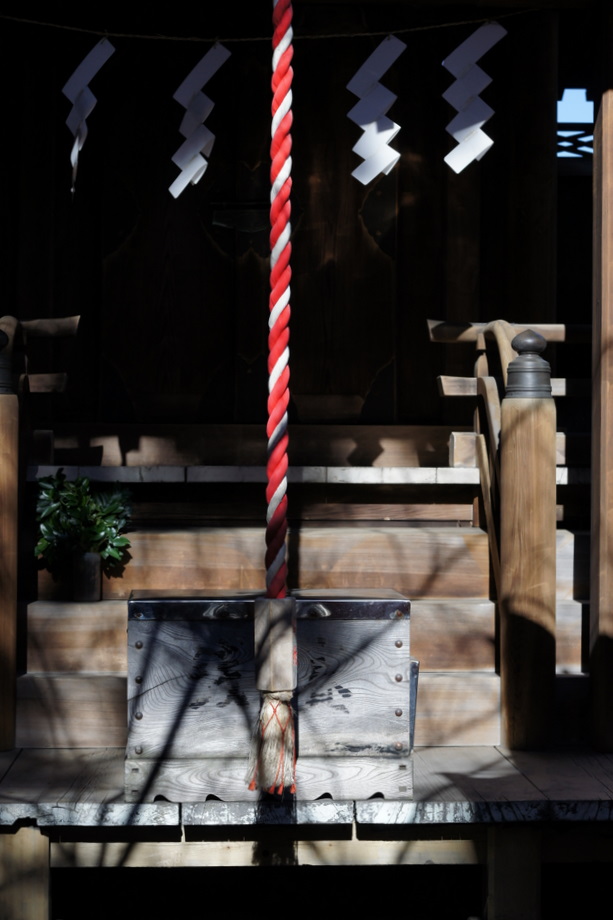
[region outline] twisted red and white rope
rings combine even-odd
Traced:
[[[289,351],[291,224],[291,167],[292,85],[293,73],[291,63],[293,55],[292,8],[291,0],[273,0],[273,45],[271,174],[270,243],[271,248],[270,279],[268,359],[269,386],[267,431],[268,443],[267,478],[266,579],[267,597],[285,597],[287,574],[286,548],[287,520],[288,417],[289,393]]]

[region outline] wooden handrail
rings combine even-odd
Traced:
[[[491,334],[491,328],[496,321],[491,322],[455,323],[432,319],[427,321],[430,340],[434,342],[451,344],[469,342],[477,343],[483,335]],[[505,323],[512,330],[514,335],[529,329],[542,335],[549,343],[562,342],[577,344],[591,342],[591,327],[587,325],[577,325],[529,323]]]
[[[500,651],[502,742],[512,748],[533,748],[547,742],[547,733],[552,720],[555,669],[556,437],[555,406],[546,363],[536,357],[540,347],[535,336],[515,337],[529,328],[497,320],[488,323],[460,324],[429,322],[430,339],[437,342],[475,342],[478,354],[473,378],[438,378],[443,394],[480,396],[484,411],[475,417],[477,457],[494,584],[500,611]],[[490,373],[485,347],[487,338],[496,344],[506,397],[501,401],[498,382]],[[566,326],[529,327],[550,341],[568,341]],[[509,388],[509,367],[513,361],[513,384]],[[519,358],[514,343],[527,354]],[[533,376],[536,367],[545,380]]]
[[[74,316],[57,318],[46,318],[21,321],[21,325],[28,338],[41,337],[50,337],[73,336],[77,334],[80,318],[79,314]]]

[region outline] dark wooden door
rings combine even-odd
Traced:
[[[94,7],[87,15],[89,28],[114,27],[116,52],[91,84],[99,103],[91,115],[74,196],[70,195],[70,134],[64,123],[70,106],[60,90],[97,36],[6,21],[2,32],[4,49],[19,48],[18,64],[5,66],[5,138],[3,184],[7,206],[3,215],[5,312],[27,317],[81,313],[82,319],[67,397],[50,412],[52,419],[154,422],[258,422],[265,419],[268,300],[268,242],[271,34],[270,9],[260,3],[241,16],[206,8],[188,22],[178,16],[144,24],[122,15],[111,23]],[[294,421],[436,422],[447,412],[435,389],[438,372],[465,372],[472,355],[428,343],[426,318],[466,321],[498,318],[551,320],[555,312],[555,21],[548,13],[508,18],[508,35],[482,62],[494,79],[483,95],[496,111],[486,129],[496,143],[483,159],[456,176],[442,160],[454,143],[444,129],[454,113],[441,95],[452,79],[440,62],[479,25],[446,23],[438,7],[414,10],[411,4],[304,4],[295,10],[291,367],[292,417]],[[399,97],[389,114],[402,128],[392,144],[402,155],[397,168],[364,187],[350,175],[360,159],[351,151],[361,132],[345,116],[355,101],[345,85],[389,30],[408,46],[383,80]],[[231,58],[204,88],[216,104],[207,122],[216,137],[208,168],[200,183],[173,200],[167,189],[178,173],[170,158],[179,145],[182,109],[171,96],[217,35],[232,52]],[[67,359],[61,353],[40,356],[55,365]],[[179,36],[198,36],[206,41],[176,41]],[[165,39],[134,37],[159,32]]]

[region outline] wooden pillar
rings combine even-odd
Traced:
[[[15,833],[0,834],[0,917],[4,920],[49,920],[50,912],[49,887],[50,883],[49,839],[41,834],[40,829],[33,827],[23,827]]]
[[[11,390],[11,368],[12,350],[16,321],[11,318],[0,319],[0,750],[13,749],[15,740],[16,625],[17,591],[18,518],[18,452],[19,414],[18,397]]]
[[[501,598],[500,651],[502,722],[502,742],[513,749],[537,749],[547,745],[553,720],[555,683],[556,529],[556,422],[555,405],[551,393],[548,365],[537,353],[545,347],[544,339],[534,333],[526,332],[513,338],[513,347],[522,354],[510,364],[507,392],[501,408],[500,563]],[[545,377],[528,387],[525,371],[535,372],[540,365]]]
[[[503,824],[491,826],[488,830],[488,847],[487,870],[488,885],[487,902],[487,920],[541,920],[541,856],[540,831],[537,827]]]
[[[593,743],[602,750],[613,751],[613,434],[613,72],[605,84],[596,119],[594,151],[593,327],[592,481],[590,616],[590,636],[591,732]],[[609,12],[602,27],[607,38],[606,47],[608,56],[613,38],[613,17]]]

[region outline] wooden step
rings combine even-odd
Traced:
[[[298,588],[384,588],[396,590],[412,600],[423,597],[490,598],[488,537],[480,528],[439,526],[410,527],[394,524],[377,526],[304,526],[289,532],[289,585]],[[103,593],[106,600],[126,599],[133,589],[176,590],[181,588],[237,590],[243,588],[259,591],[265,583],[263,527],[220,526],[184,529],[156,528],[131,532],[130,559],[119,576],[103,579]],[[561,529],[557,532],[558,598],[568,600],[587,600],[589,593],[589,535]],[[42,600],[61,599],[64,588],[43,569],[39,574],[38,598]]]
[[[127,602],[120,600],[94,604],[35,602],[28,607],[28,673],[18,679],[18,747],[80,747],[125,745],[126,735]],[[484,598],[415,599],[411,607],[411,653],[421,661],[415,738],[418,745],[453,744],[498,744],[500,739],[500,682],[495,670],[495,605]],[[585,684],[575,680],[580,677],[582,604],[562,600],[558,606],[558,666],[566,675],[557,728],[572,740],[579,732],[584,713]]]
[[[420,673],[427,671],[451,672],[494,671],[496,664],[496,606],[494,602],[481,598],[416,598],[411,603],[411,654],[420,661]],[[556,608],[556,657],[558,673],[581,674],[584,664],[584,636],[586,631],[588,614],[587,605],[581,602],[562,598],[558,600]]]
[[[17,747],[34,748],[72,748],[125,746],[127,737],[127,684],[124,675],[97,673],[31,673],[19,677],[17,684]],[[415,743],[419,745],[450,744],[498,744],[500,740],[499,701],[499,678],[493,673],[454,674],[431,672],[420,677],[418,695]]]
[[[105,672],[126,674],[126,656],[127,602],[123,600],[90,603],[39,601],[29,604],[27,614],[27,671],[32,672]],[[464,672],[468,671],[493,672],[495,667],[495,603],[483,598],[416,598],[411,605],[411,652],[420,662],[422,676],[427,671]],[[559,673],[580,673],[582,668],[582,637],[587,621],[587,606],[577,601],[560,600],[557,605],[556,626],[557,663]]]
[[[289,585],[298,588],[383,588],[396,590],[407,597],[430,596],[489,597],[489,560],[486,534],[476,527],[408,527],[395,524],[389,526],[331,527],[306,526],[289,532]],[[240,589],[261,590],[265,584],[264,552],[265,548],[263,527],[221,526],[186,530],[154,529],[131,532],[130,560],[119,577],[104,579],[103,595],[107,600],[127,598],[133,589],[174,590],[183,588],[236,590]],[[44,570],[39,575],[39,599],[53,599],[61,596],[61,587]]]
[[[127,739],[127,682],[124,675],[97,673],[34,673],[21,676],[17,682],[17,729],[16,746],[22,748],[47,748],[124,747]],[[441,745],[500,745],[500,679],[492,672],[426,672],[420,675],[417,702],[415,745],[422,747]],[[587,675],[559,676],[556,680],[557,711],[554,729],[554,741],[569,743],[585,740],[588,684]]]

